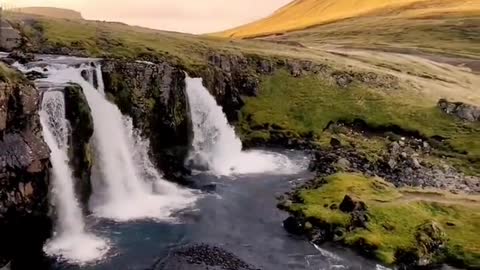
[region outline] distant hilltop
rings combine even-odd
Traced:
[[[25,8],[20,8],[12,9],[12,11],[22,13],[38,15],[56,18],[71,19],[83,19],[82,15],[81,13],[74,10],[58,8],[50,7],[23,7]]]
[[[345,19],[359,17],[361,16],[366,17],[374,15],[394,15],[398,17],[419,17],[431,14],[458,13],[468,13],[480,11],[480,0],[294,0],[268,17],[233,29],[218,33],[212,35],[234,38],[252,38],[264,36],[275,35],[339,21]]]

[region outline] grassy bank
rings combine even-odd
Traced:
[[[373,128],[396,128],[415,133],[427,138],[438,136],[443,137],[454,152],[466,154],[465,157],[480,157],[480,143],[477,139],[480,133],[480,125],[460,121],[441,112],[432,101],[420,100],[413,94],[405,90],[383,89],[385,90],[369,88],[363,85],[353,83],[345,88],[339,86],[334,82],[316,75],[294,78],[283,70],[271,76],[264,78],[258,97],[248,99],[242,113],[242,121],[249,122],[250,127],[260,127],[276,125],[295,133],[304,133],[313,132],[321,138],[324,130],[330,122],[340,121],[350,123],[358,119],[362,120]],[[268,136],[267,132],[262,136]]]
[[[346,229],[346,233],[340,241],[347,245],[369,247],[376,258],[387,264],[396,264],[397,256],[403,251],[417,252],[421,255],[428,243],[423,242],[416,237],[419,227],[430,222],[439,227],[445,240],[445,247],[432,260],[449,262],[461,266],[472,268],[480,267],[480,242],[474,241],[480,232],[480,198],[476,196],[451,195],[433,191],[407,190],[399,190],[380,179],[369,178],[353,174],[337,174],[326,178],[324,185],[314,190],[304,190],[299,193],[300,199],[303,203],[293,204],[289,209],[294,212],[300,212],[306,217],[325,222],[343,228],[348,228],[351,217],[337,208],[330,206],[340,204],[346,195],[363,202],[367,205],[369,220],[367,228]]]

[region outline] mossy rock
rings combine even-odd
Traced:
[[[336,239],[341,242],[373,257],[388,265],[408,265],[413,267],[446,263],[461,267],[475,269],[480,263],[480,243],[475,240],[480,231],[480,199],[473,195],[456,195],[439,191],[406,190],[397,188],[379,178],[371,178],[356,174],[339,173],[319,180],[321,184],[316,189],[307,189],[297,192],[289,211],[296,216],[302,216],[307,220],[318,220],[312,225],[325,224],[330,224],[336,228],[343,228],[345,235]],[[362,212],[368,214],[367,227],[352,226],[355,210],[351,213],[342,212],[338,207],[330,207],[341,203],[345,200],[346,194],[354,201],[363,202],[368,207],[361,207]]]

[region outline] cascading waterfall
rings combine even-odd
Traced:
[[[94,133],[93,138],[96,154],[95,170],[99,174],[93,180],[93,192],[90,207],[94,215],[119,221],[124,221],[149,218],[154,219],[170,219],[172,212],[190,206],[196,201],[197,197],[192,191],[184,189],[164,180],[153,165],[148,156],[148,143],[135,132],[131,124],[131,119],[123,116],[117,107],[106,99],[103,92],[103,80],[100,67],[97,63],[95,71],[91,65],[84,64],[78,67],[56,65],[48,67],[48,82],[58,84],[75,83],[81,86],[91,109],[94,126]],[[81,74],[82,70],[88,70],[88,75],[96,74],[98,83],[98,89],[95,88],[91,78],[84,79]]]
[[[288,174],[298,172],[300,167],[289,160],[286,156],[276,153],[256,150],[250,151],[242,151],[242,144],[240,140],[236,135],[233,127],[229,125],[228,121],[222,109],[216,102],[214,98],[202,84],[202,79],[198,78],[191,78],[187,76],[186,81],[188,98],[192,117],[194,135],[193,142],[193,147],[189,159],[189,163],[197,167],[207,168],[211,173],[218,175],[252,174],[263,173]]]
[[[80,207],[75,196],[72,173],[68,164],[67,147],[68,149],[68,123],[65,117],[65,102],[63,93],[58,91],[48,91],[44,93],[42,103],[42,109],[39,114],[45,140],[51,151],[51,155],[53,186],[51,190],[52,201],[55,206],[56,212],[56,222],[54,236],[45,246],[45,252],[50,255],[55,256],[59,256],[71,262],[78,263],[86,263],[103,257],[108,250],[108,246],[105,241],[85,231],[85,225]]]

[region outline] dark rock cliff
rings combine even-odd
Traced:
[[[239,120],[239,112],[244,104],[245,97],[252,97],[256,96],[260,90],[262,76],[268,76],[281,69],[287,70],[293,77],[297,77],[314,74],[321,76],[326,80],[331,81],[341,87],[346,87],[354,83],[361,83],[373,88],[395,88],[399,87],[398,79],[391,75],[379,74],[371,72],[348,71],[338,70],[328,65],[315,63],[308,60],[269,57],[250,54],[232,54],[216,53],[212,52],[206,56],[207,67],[200,70],[189,71],[190,76],[202,77],[205,87],[215,96],[217,101],[222,107],[229,121],[232,122]],[[277,140],[284,144],[282,137]]]
[[[118,105],[122,113],[132,117],[134,127],[140,130],[143,136],[150,141],[150,153],[157,166],[162,170],[168,179],[181,181],[184,168],[184,161],[189,149],[191,140],[190,116],[185,88],[185,75],[182,70],[167,63],[154,64],[149,62],[112,60],[107,60],[102,63],[102,70],[107,96]]]
[[[49,155],[49,149],[43,140],[39,118],[37,113],[39,102],[39,95],[36,89],[29,83],[24,80],[21,76],[2,64],[0,68],[2,75],[0,79],[0,240],[0,266],[13,259],[12,269],[28,269],[28,262],[20,258],[40,259],[43,243],[50,236],[51,228],[51,222],[48,216]]]
[[[64,90],[66,119],[70,122],[71,130],[71,135],[69,151],[70,164],[73,170],[73,175],[76,181],[75,186],[79,199],[85,210],[92,191],[91,178],[91,171],[93,163],[93,150],[91,144],[89,143],[94,131],[93,120],[91,115],[91,111],[85,96],[81,87],[77,85],[66,86]]]

